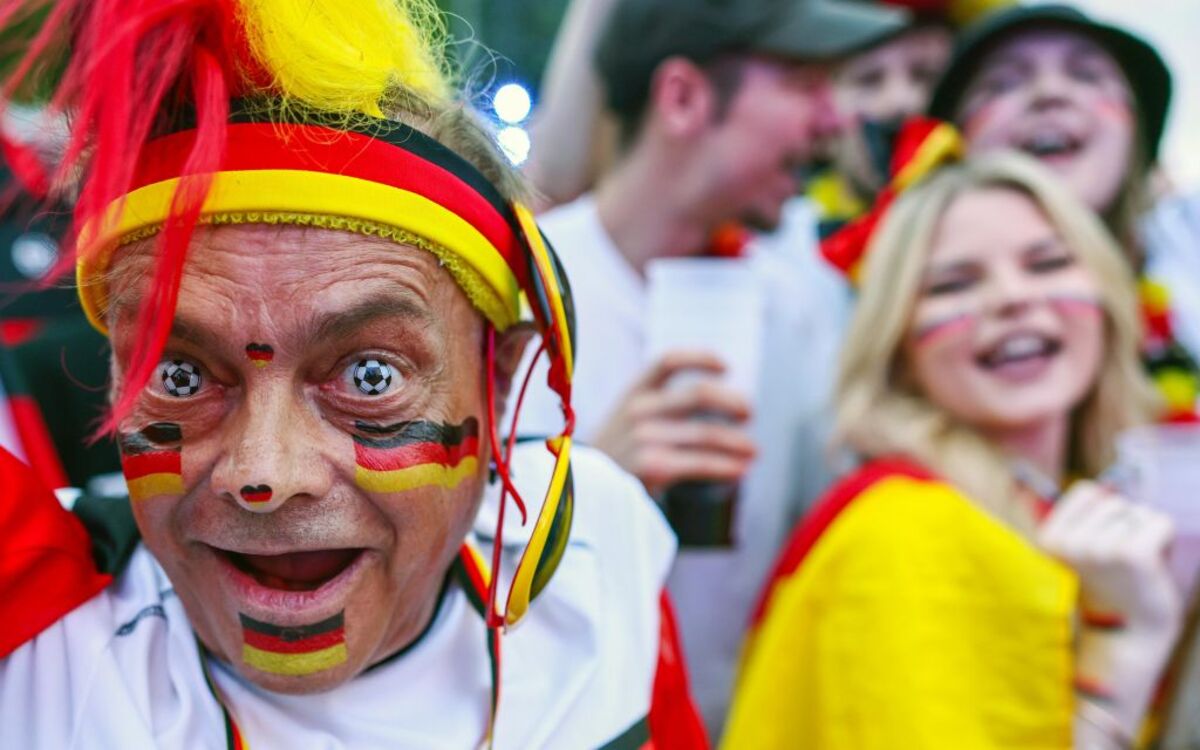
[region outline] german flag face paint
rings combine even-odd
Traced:
[[[248,343],[245,348],[247,356],[257,368],[261,369],[266,367],[272,361],[274,354],[273,347],[267,344],[255,343]]]
[[[135,433],[122,435],[119,440],[122,468],[129,491],[131,501],[135,502],[159,495],[183,495],[184,489],[181,474],[181,449],[182,435],[180,426],[175,423],[157,422]]]
[[[263,484],[259,485],[249,485],[243,486],[240,490],[240,494],[245,501],[250,503],[257,504],[269,502],[273,494],[272,488],[268,485]]]
[[[479,448],[479,421],[470,416],[459,425],[419,420],[381,426],[356,422],[356,430],[368,436],[354,435],[356,482],[364,490],[380,493],[395,493],[425,486],[438,486],[450,490],[477,471]]]
[[[345,662],[348,656],[345,640],[344,611],[312,625],[286,627],[259,621],[239,612],[239,617],[243,631],[243,660],[246,665],[267,673],[292,676],[306,675],[329,669]]]

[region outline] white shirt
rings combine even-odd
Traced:
[[[669,530],[639,484],[598,453],[579,448],[573,456],[576,508],[571,538],[555,577],[533,604],[525,620],[502,638],[501,699],[495,735],[495,748],[599,748],[647,716],[659,647],[659,597],[675,546]],[[0,662],[0,747],[56,748],[225,748],[221,710],[205,685],[195,638],[173,586],[151,554],[142,546],[118,581]],[[309,695],[283,695],[261,690],[210,658],[214,677],[251,748],[472,748],[478,746],[486,724],[490,686],[484,624],[459,587],[450,586],[427,633],[405,653],[331,691]],[[552,464],[540,443],[519,447],[513,463],[513,480],[536,511]],[[529,532],[516,522],[506,527],[504,560],[509,573]],[[478,536],[493,534],[497,491],[490,487],[476,527]]]
[[[1187,196],[1176,196],[1159,201],[1143,219],[1140,228],[1146,254],[1146,274],[1153,280],[1165,285],[1169,291],[1173,326],[1176,338],[1195,358],[1200,359],[1200,193]]]
[[[760,379],[750,431],[760,452],[743,481],[735,514],[734,545],[731,549],[682,549],[668,583],[676,609],[696,703],[704,715],[711,736],[717,737],[727,708],[744,632],[757,596],[793,523],[830,478],[822,462],[826,411],[848,295],[835,270],[817,267],[814,216],[803,200],[788,204],[783,229],[776,235],[753,242],[750,261],[766,290],[767,311]],[[629,389],[649,366],[646,283],[615,247],[601,223],[593,197],[589,195],[539,216],[539,224],[561,258],[574,295],[577,330],[573,398],[578,440],[592,440]],[[557,399],[545,386],[545,360],[532,378],[518,428],[520,435],[552,434],[562,427]],[[813,269],[798,266],[804,256],[811,256]]]

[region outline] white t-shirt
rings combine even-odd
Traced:
[[[1165,285],[1169,290],[1174,332],[1178,342],[1196,358],[1200,360],[1200,193],[1187,196],[1176,196],[1159,201],[1141,222],[1141,235],[1146,251],[1146,273],[1151,279]]]
[[[669,530],[639,484],[600,454],[580,448],[573,454],[576,511],[571,537],[557,573],[519,625],[502,638],[501,700],[495,734],[495,748],[600,748],[643,720],[648,712],[659,647],[659,597],[675,546]],[[0,748],[225,748],[221,710],[205,685],[196,639],[170,581],[148,551],[141,546],[118,581],[0,662]],[[282,695],[261,690],[210,658],[212,674],[251,748],[477,748],[486,725],[490,686],[484,624],[459,587],[449,586],[429,629],[409,650],[331,691],[309,695]],[[536,512],[551,468],[550,456],[539,443],[518,448],[513,465],[513,480]],[[510,573],[529,531],[516,520],[505,527],[504,568]],[[475,532],[483,544],[494,530],[497,489],[489,488]]]
[[[849,303],[848,291],[833,269],[818,266],[813,215],[805,201],[789,203],[781,231],[753,242],[749,258],[764,288],[767,307],[764,347],[751,432],[760,452],[743,481],[735,514],[734,545],[731,549],[681,549],[668,584],[676,609],[696,701],[713,737],[717,737],[728,705],[743,635],[755,600],[793,523],[831,478],[822,461],[827,408],[837,350]],[[651,364],[647,348],[647,296],[645,280],[626,261],[602,227],[593,197],[589,195],[539,216],[539,224],[561,258],[572,289],[576,313],[577,345],[572,393],[577,440],[592,440],[630,387]],[[552,434],[561,428],[562,418],[557,399],[547,388],[544,359],[532,380],[518,427],[520,435]]]

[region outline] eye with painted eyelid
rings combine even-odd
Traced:
[[[162,361],[158,366],[152,382],[166,395],[176,398],[189,398],[201,390],[204,380],[201,367],[194,361],[182,358],[169,358]]]

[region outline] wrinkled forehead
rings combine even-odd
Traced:
[[[247,224],[197,228],[183,265],[176,316],[204,320],[217,328],[267,318],[277,324],[287,320],[294,327],[318,326],[321,316],[364,306],[367,300],[393,307],[452,336],[456,327],[476,324],[480,317],[454,280],[434,255],[420,248],[386,239],[322,228]],[[108,273],[111,295],[107,318],[115,337],[133,323],[157,264],[156,242],[145,239],[119,250]]]

